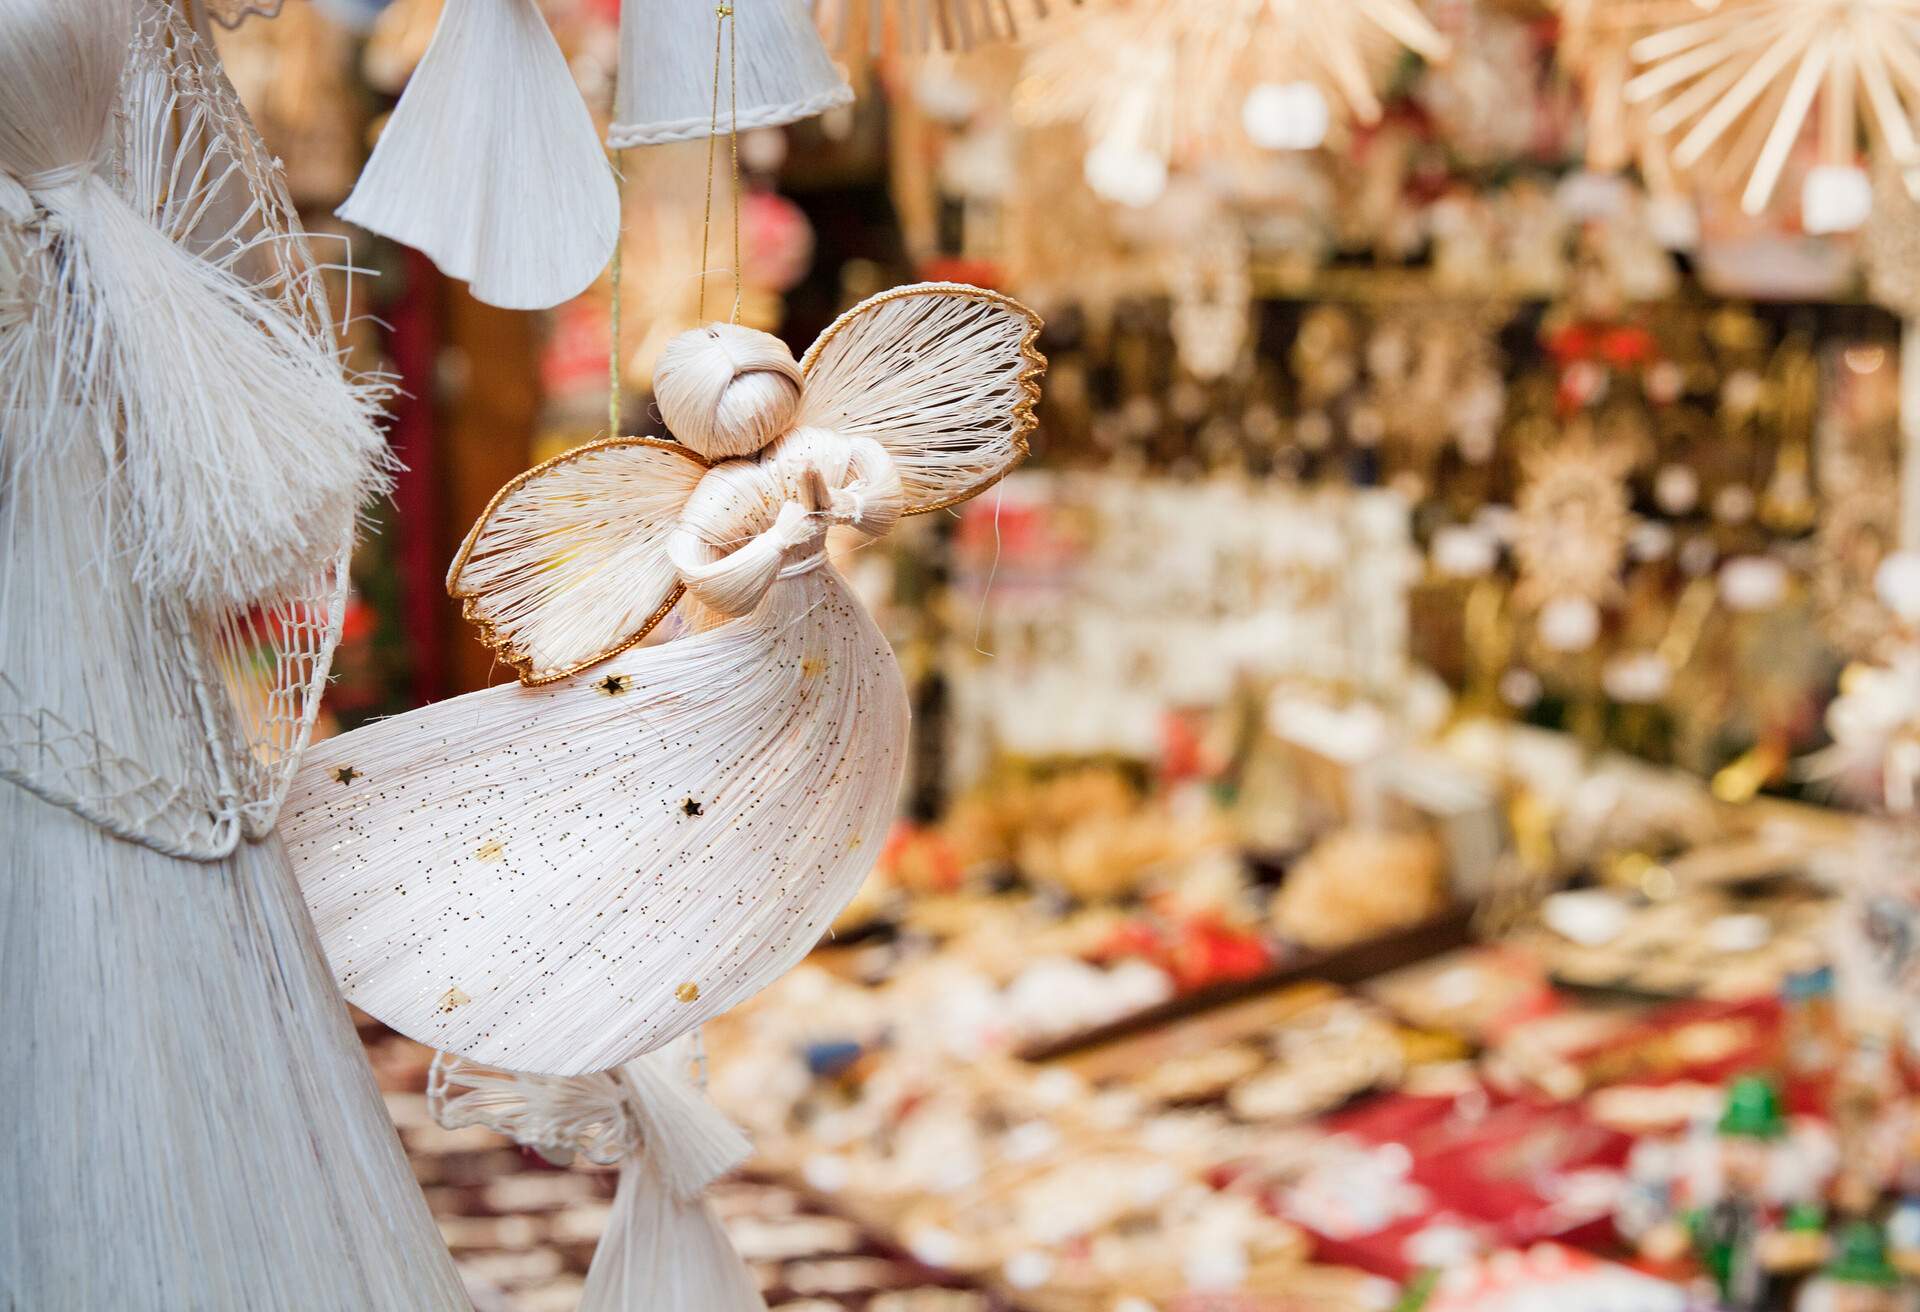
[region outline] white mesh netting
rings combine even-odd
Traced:
[[[0,434],[0,775],[118,835],[173,855],[212,860],[271,829],[296,761],[312,730],[342,621],[353,524],[343,520],[335,558],[317,562],[310,582],[223,614],[191,614],[174,599],[143,594],[127,579],[124,502],[103,452],[115,449],[113,433],[98,441],[99,417],[75,404],[73,441],[55,452],[26,452]],[[274,161],[266,153],[210,48],[169,5],[143,5],[121,90],[112,184],[165,234],[236,277],[297,326],[318,355],[338,357],[333,317],[323,281]],[[0,218],[0,273],[42,257],[59,276],[59,239],[7,231]],[[10,335],[35,332],[30,275],[12,288],[0,277],[0,357]],[[384,393],[383,379],[356,379],[350,384],[367,401]]]

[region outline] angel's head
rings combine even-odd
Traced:
[[[655,370],[655,397],[666,426],[683,445],[709,461],[753,455],[787,431],[794,422],[801,396],[801,372],[786,344],[770,334],[728,323],[714,323],[676,336],[664,349]]]

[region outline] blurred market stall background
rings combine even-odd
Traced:
[[[855,0],[816,14],[860,94],[850,108],[739,139],[740,185],[704,142],[625,151],[619,331],[607,282],[541,315],[483,306],[424,259],[332,219],[435,24],[436,0],[287,0],[279,16],[221,33],[222,54],[313,226],[367,273],[339,298],[359,363],[398,375],[391,439],[407,470],[361,557],[329,715],[344,727],[510,677],[466,631],[440,583],[460,538],[501,482],[606,428],[611,340],[625,431],[661,432],[648,390],[661,343],[696,322],[705,192],[742,234],[743,321],[803,344],[852,301],[913,277],[973,282],[1014,293],[1046,315],[1049,367],[1033,461],[986,496],[843,560],[895,643],[915,701],[914,768],[882,866],[809,964],[709,1033],[713,1094],[754,1135],[758,1157],[723,1205],[774,1306],[790,1312],[1254,1312],[1316,1308],[1684,1308],[1704,1287],[1731,1306],[1905,1307],[1895,1271],[1920,1273],[1920,1191],[1910,1106],[1920,922],[1913,787],[1920,772],[1920,394],[1919,10],[1901,0],[1087,0],[1035,18],[1022,6],[933,5],[942,21],[1019,29],[1018,40],[910,42]],[[613,1187],[609,1176],[554,1169],[485,1131],[435,1127],[420,1094],[430,1053],[368,1026],[366,1036],[429,1198],[470,1279],[500,1309],[571,1308]],[[613,0],[543,3],[589,106],[607,107],[617,58]]]

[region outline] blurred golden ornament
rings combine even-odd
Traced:
[[[1617,596],[1629,525],[1629,501],[1624,481],[1627,457],[1616,447],[1595,442],[1584,427],[1559,442],[1536,449],[1521,460],[1525,481],[1516,500],[1513,549],[1520,575],[1515,597],[1520,606],[1539,606],[1557,599],[1577,598],[1597,603]]]
[[[1237,218],[1223,211],[1213,214],[1209,223],[1167,253],[1167,280],[1170,297],[1170,326],[1180,364],[1197,379],[1212,381],[1226,376],[1239,360],[1249,338],[1252,300],[1248,242]]]
[[[1871,211],[1862,233],[1862,255],[1871,298],[1906,320],[1920,319],[1920,206],[1907,182],[1905,170],[1887,151],[1877,152],[1873,170],[1873,195]]]
[[[649,391],[659,356],[672,337],[711,320],[729,317],[732,252],[724,240],[709,241],[705,305],[702,301],[703,189],[709,163],[705,141],[667,144],[623,152],[625,204],[621,254],[621,349],[623,382],[636,389]],[[776,331],[785,313],[782,297],[756,279],[751,258],[742,258],[748,273],[742,283],[738,323],[764,331]],[[724,234],[732,229],[736,201],[728,161],[723,156],[713,165],[711,232]]]
[[[438,24],[446,0],[393,0],[374,21],[362,58],[362,68],[368,82],[374,89],[390,95],[398,95],[422,58]]]
[[[200,0],[208,16],[223,28],[231,30],[239,27],[246,18],[255,16],[267,18],[275,17],[281,11],[283,0]],[[190,16],[193,11],[192,5],[188,4],[183,8]]]
[[[301,3],[287,9],[274,20],[216,32],[216,45],[229,78],[254,121],[269,152],[285,162],[287,186],[297,205],[333,208],[349,193],[362,162],[361,115],[355,112],[355,99],[350,86],[351,39],[348,31],[316,5]],[[271,13],[268,7],[234,6],[255,13]]]
[[[1270,914],[1276,931],[1309,948],[1335,948],[1419,921],[1440,910],[1446,901],[1444,855],[1438,844],[1425,834],[1381,832],[1355,829],[1338,831],[1325,837],[1292,867],[1274,898]]]
[[[884,53],[966,52],[988,45],[1018,40],[1049,14],[1048,0],[998,0],[988,5],[965,0],[816,0],[810,8],[823,39],[839,60],[854,64]]]

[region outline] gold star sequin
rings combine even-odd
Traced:
[[[675,991],[676,998],[683,1003],[690,1003],[697,1000],[700,995],[699,986],[694,981],[689,981],[680,985]]]
[[[504,856],[505,849],[503,843],[497,839],[489,839],[477,848],[474,854],[477,859],[484,862],[491,862],[499,860]]]
[[[332,776],[335,781],[344,785],[349,785],[356,779],[362,777],[361,772],[351,765],[346,765],[332,771]]]
[[[611,696],[620,694],[629,690],[630,684],[630,676],[618,674],[610,674],[596,683],[595,687],[604,694]]]
[[[472,998],[456,986],[450,988],[438,1000],[437,1009],[440,1014],[448,1014],[460,1006],[470,1002]]]
[[[693,797],[688,797],[681,803],[680,808],[687,817],[699,817],[705,814],[705,807],[703,803]]]

